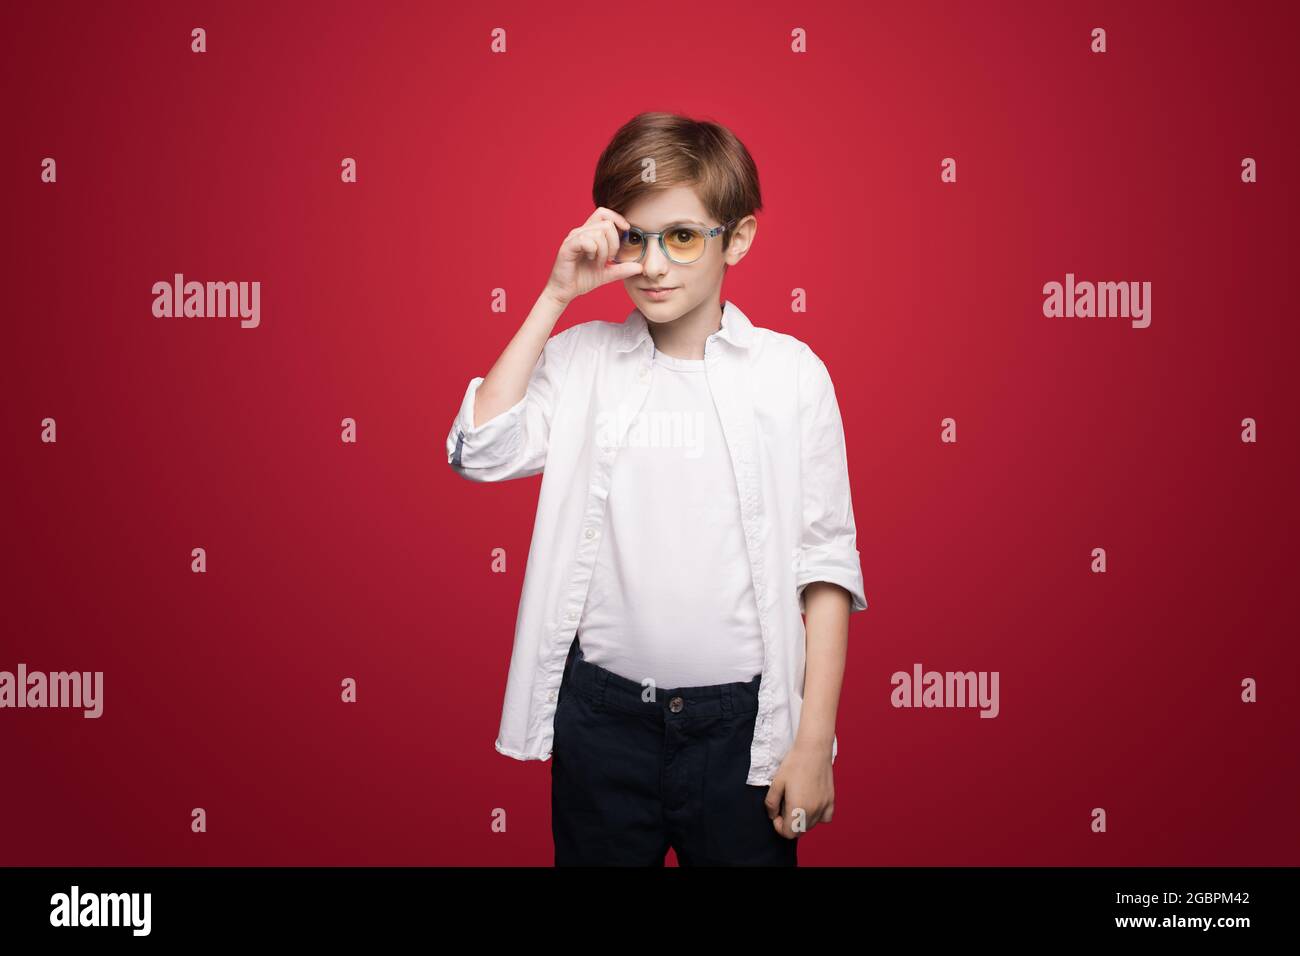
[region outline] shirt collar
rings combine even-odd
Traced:
[[[753,328],[752,324],[740,309],[729,300],[724,300],[721,321],[721,328],[714,335],[741,348],[747,348],[752,338]],[[623,322],[621,340],[617,348],[617,352],[627,352],[639,346],[650,337],[648,322],[639,309],[634,309]]]

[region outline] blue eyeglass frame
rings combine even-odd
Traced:
[[[619,234],[620,246],[634,232],[644,240],[653,237],[657,239],[661,249],[667,259],[676,264],[691,264],[703,257],[704,251],[695,259],[683,261],[675,259],[668,251],[664,238],[666,233],[679,228],[686,228],[703,234],[707,246],[707,240],[720,235],[736,223],[738,219],[734,218],[720,226],[711,228],[704,228],[691,223],[674,223],[662,232],[647,232],[634,227],[629,230],[621,230]],[[625,262],[635,261],[639,262],[644,259],[648,243],[643,242],[640,255],[637,260],[621,260]]]

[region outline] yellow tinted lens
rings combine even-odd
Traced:
[[[675,260],[683,262],[693,261],[702,254],[705,243],[705,239],[702,233],[692,228],[685,226],[677,226],[668,231],[664,238],[671,257]]]
[[[643,237],[635,233],[629,233],[620,243],[615,256],[615,261],[620,262],[635,261],[640,258],[645,241]]]

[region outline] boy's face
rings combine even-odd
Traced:
[[[657,237],[647,240],[641,273],[622,280],[636,307],[653,323],[670,323],[706,303],[718,303],[725,266],[736,264],[745,255],[756,226],[755,217],[749,216],[734,225],[730,245],[725,254],[722,250],[723,234],[708,238],[702,256],[689,264],[678,263],[666,257]],[[668,190],[647,195],[628,208],[619,210],[632,226],[648,232],[657,233],[673,225],[688,223],[710,229],[722,225],[709,214],[691,186],[676,186]],[[650,295],[647,290],[652,288],[667,288],[672,290],[663,295]]]

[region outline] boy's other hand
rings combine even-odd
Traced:
[[[630,225],[621,215],[604,207],[597,207],[589,219],[582,225],[573,229],[562,243],[544,293],[564,307],[575,298],[613,281],[618,281],[641,273],[642,267],[640,262],[613,263],[620,245],[619,231],[629,229]]]
[[[769,788],[765,804],[775,830],[784,837],[792,839],[803,835],[819,823],[830,823],[833,814],[834,794],[831,753],[828,747],[806,745],[796,742],[782,762]]]

